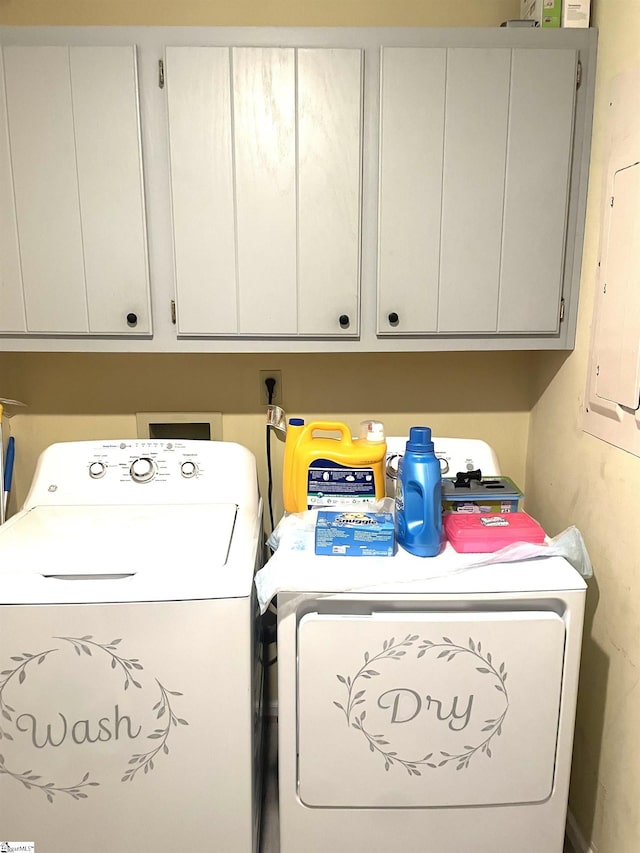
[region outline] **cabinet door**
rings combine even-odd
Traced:
[[[446,50],[435,48],[390,48],[383,51],[382,59],[379,254],[378,333],[398,331],[405,333],[437,332],[437,325],[441,219]]]
[[[135,47],[71,47],[70,54],[79,196],[81,215],[89,326],[91,334],[114,333],[151,334],[151,323],[145,213]]]
[[[3,62],[0,60],[0,331],[22,333],[26,331],[26,323],[22,285],[21,266],[11,164],[11,156],[5,97],[6,88]]]
[[[10,155],[5,157],[0,142],[0,189],[4,203],[14,210],[4,216],[3,234],[12,233],[5,220],[13,220],[13,235],[19,246],[20,271],[12,274],[13,323],[0,320],[4,332],[21,323],[17,331],[59,334],[145,334],[151,331],[143,187],[137,93],[135,49],[131,47],[4,47],[6,114],[2,129]],[[7,186],[6,174],[11,173],[13,197]],[[23,317],[14,307],[22,299]]]
[[[562,287],[573,124],[577,51],[570,49],[395,48],[382,50],[382,98],[378,334],[543,334],[557,331]]]
[[[26,332],[88,332],[88,323],[73,122],[73,111],[69,73],[69,50],[63,47],[4,47],[4,57],[9,139],[22,272],[22,285],[26,319]]]
[[[442,332],[496,332],[500,271],[500,258],[509,98],[510,51],[506,49],[453,49],[448,51],[445,108],[444,158],[438,330]]]
[[[361,113],[362,109],[361,50],[341,49],[169,47],[166,51],[178,332],[187,335],[306,336],[357,334],[359,293]]]
[[[505,333],[556,332],[559,324],[559,305],[562,294],[566,228],[572,153],[576,88],[577,51],[570,49],[522,50],[512,51],[512,62],[506,173],[498,330]]]
[[[232,146],[230,60],[228,48],[199,47],[195,48],[168,47],[166,51],[174,249],[178,332],[184,334],[205,334],[214,330],[221,334],[234,334],[238,332],[237,269],[235,233],[235,195]]]
[[[239,333],[251,335],[270,334],[289,334],[297,332],[296,277],[296,118],[295,51],[290,48],[238,48],[233,50],[233,88],[238,275]]]
[[[298,266],[299,284],[298,331],[303,335],[356,334],[359,327],[361,153],[361,114],[362,108],[361,55],[359,50],[307,50],[298,50]]]

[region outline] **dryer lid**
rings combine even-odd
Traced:
[[[0,530],[0,600],[7,601],[12,588],[22,587],[33,578],[34,591],[39,585],[35,579],[50,578],[92,582],[84,599],[90,601],[109,601],[109,595],[99,582],[135,577],[135,600],[159,600],[159,590],[165,588],[167,597],[222,597],[249,593],[237,590],[240,580],[247,586],[244,572],[234,571],[230,557],[239,508],[234,504],[167,505],[151,506],[39,506],[18,515]],[[248,573],[252,574],[253,565],[250,561]]]

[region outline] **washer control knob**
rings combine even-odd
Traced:
[[[146,482],[152,479],[156,470],[156,466],[152,459],[145,457],[141,457],[134,460],[130,467],[130,475],[133,480],[139,482]]]
[[[183,477],[188,478],[194,477],[197,473],[198,469],[196,463],[190,460],[182,462],[180,470]]]
[[[106,472],[106,466],[103,462],[99,461],[93,461],[89,466],[89,476],[94,479],[98,479],[104,476]]]

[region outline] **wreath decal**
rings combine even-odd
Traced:
[[[156,677],[155,682],[160,692],[160,700],[152,707],[157,721],[165,717],[164,724],[146,735],[147,739],[157,740],[158,744],[146,752],[131,755],[128,768],[121,778],[121,782],[132,781],[140,770],[145,774],[155,769],[154,761],[159,753],[169,755],[168,739],[174,727],[188,725],[188,721],[175,715],[170,697],[184,695],[180,692],[168,690]],[[94,652],[107,654],[111,669],[120,671],[123,678],[123,689],[142,688],[138,673],[145,670],[138,658],[127,658],[117,652],[122,639],[118,638],[106,643],[99,643],[91,634],[80,637],[57,636],[52,639],[68,643],[73,647],[77,655],[92,657]],[[59,652],[61,648],[55,647],[33,654],[26,652],[9,658],[17,665],[0,672],[0,740],[13,741],[14,737],[8,729],[7,723],[13,723],[16,710],[5,698],[5,691],[8,686],[19,687],[25,682],[28,672],[41,665],[49,655]],[[20,783],[28,790],[39,790],[45,795],[48,802],[52,803],[57,794],[65,794],[76,800],[87,799],[88,793],[82,789],[99,786],[100,782],[90,780],[90,773],[86,772],[78,783],[70,785],[59,785],[52,781],[44,781],[42,776],[30,770],[18,772],[7,767],[4,755],[0,753],[0,773]]]
[[[444,635],[441,642],[422,639],[417,647],[417,659],[439,649],[436,659],[449,663],[462,653],[476,658],[476,671],[494,680],[494,688],[503,695],[504,708],[497,717],[484,720],[482,731],[484,738],[475,744],[465,745],[462,751],[456,754],[440,751],[438,757],[432,752],[420,758],[408,758],[400,756],[396,751],[384,749],[391,744],[383,734],[374,734],[366,728],[367,709],[356,711],[359,706],[366,704],[366,689],[361,683],[381,675],[378,669],[371,668],[372,664],[389,661],[398,661],[407,654],[407,649],[413,649],[420,637],[416,634],[407,634],[403,639],[397,640],[393,637],[383,642],[382,650],[372,655],[365,650],[363,664],[353,676],[336,676],[347,692],[345,705],[337,701],[333,703],[345,716],[347,725],[360,732],[367,742],[371,752],[379,754],[383,759],[386,772],[395,764],[404,768],[410,776],[422,776],[421,766],[437,769],[455,762],[457,771],[468,768],[471,760],[478,752],[492,758],[491,741],[501,735],[503,724],[509,708],[509,698],[506,686],[507,674],[504,662],[496,668],[491,653],[483,654],[481,643],[469,638],[467,646],[457,644]]]

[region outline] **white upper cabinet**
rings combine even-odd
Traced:
[[[200,335],[215,327],[222,335],[235,333],[239,324],[236,291],[236,257],[230,79],[231,73],[228,48],[167,48],[169,125],[175,265],[179,314],[178,330]]]
[[[11,156],[6,107],[4,73],[3,63],[0,61],[0,331],[13,332],[23,332],[26,328],[25,311],[21,276],[20,249],[18,241],[16,212],[15,208],[13,180],[11,165]]]
[[[382,49],[379,215],[378,335],[444,334],[454,336],[504,334],[540,335],[558,333],[565,266],[565,245],[572,158],[578,51],[571,48],[386,48]]]
[[[297,332],[297,261],[296,124],[295,53],[293,49],[273,48],[239,48],[232,51],[233,77],[235,185],[237,236],[237,295],[239,311],[237,332],[241,334],[287,334]]]
[[[389,331],[400,328],[405,332],[433,332],[437,331],[442,192],[446,49],[403,48],[383,51],[381,102],[379,245],[379,331]]]
[[[82,46],[13,46],[3,47],[0,76],[0,331],[22,334],[151,334],[151,324],[135,47]]]
[[[563,286],[563,268],[568,220],[569,185],[571,177],[578,52],[570,49],[540,50],[512,50],[511,82],[500,279],[501,292],[499,301],[498,330],[502,332],[555,332],[559,324],[559,302]]]
[[[357,334],[359,327],[360,242],[362,113],[361,51],[356,50],[306,50],[298,50],[298,330],[300,334]]]
[[[359,333],[362,113],[362,51],[358,49],[259,47],[168,47],[166,51],[172,208],[178,333],[182,335],[352,337]]]
[[[597,32],[593,29],[474,28],[0,27],[0,350],[239,352],[379,352],[434,350],[571,349],[574,345],[581,270],[594,91]]]

